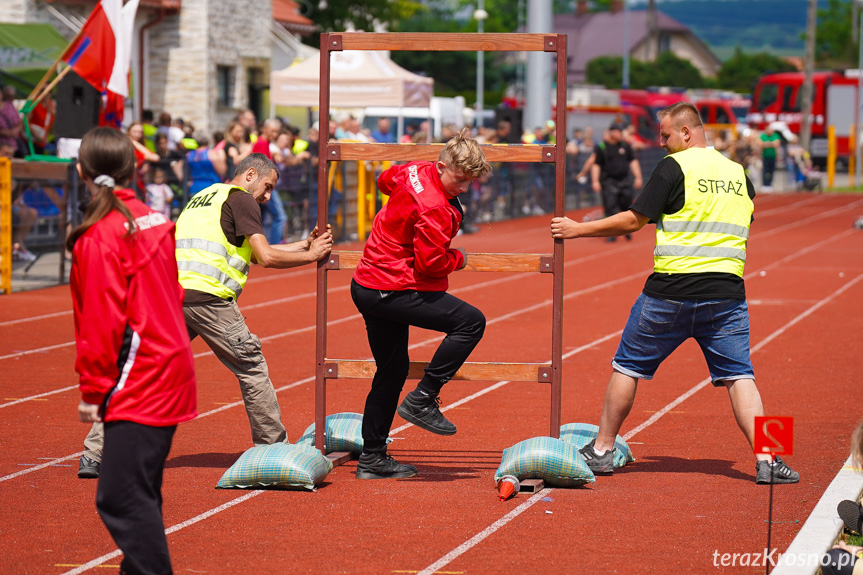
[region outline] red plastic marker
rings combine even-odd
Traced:
[[[520,490],[520,485],[518,480],[515,476],[507,475],[500,479],[498,483],[499,491],[499,497],[500,501],[505,501],[511,497]]]

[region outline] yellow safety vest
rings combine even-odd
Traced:
[[[145,147],[154,153],[156,151],[155,142],[155,137],[158,132],[158,128],[156,126],[149,124],[142,124],[143,131],[145,140]]]
[[[656,273],[694,273],[717,272],[732,273],[742,278],[746,255],[746,248],[754,205],[748,194],[743,166],[729,160],[714,150],[705,148],[691,148],[668,156],[680,165],[684,178],[685,200],[683,208],[675,214],[664,214],[657,224],[654,269]]]
[[[252,252],[248,237],[239,248],[228,242],[220,223],[222,207],[232,189],[237,193],[248,193],[241,188],[227,184],[214,184],[193,196],[180,215],[176,223],[176,255],[179,272],[179,281],[184,289],[191,289],[211,294],[224,299],[238,298],[247,280]]]

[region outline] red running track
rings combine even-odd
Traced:
[[[715,571],[714,553],[756,553],[766,546],[768,489],[754,484],[754,457],[734,422],[726,392],[706,385],[707,371],[697,346],[690,342],[677,351],[641,389],[625,429],[638,462],[583,489],[553,489],[498,502],[492,479],[504,448],[548,431],[549,389],[542,383],[450,382],[441,397],[459,431],[454,437],[433,436],[396,418],[391,449],[398,459],[418,465],[418,477],[392,481],[356,481],[354,462],[335,468],[318,492],[230,491],[213,489],[221,475],[251,443],[236,381],[200,342],[195,343],[200,418],[179,427],[165,473],[163,509],[176,573],[561,573],[584,572],[651,573],[707,573]],[[860,195],[794,195],[758,197],[746,269],[756,376],[768,414],[795,416],[795,454],[786,459],[803,477],[798,485],[775,487],[773,545],[781,552],[788,546],[847,457],[849,436],[862,411],[855,367],[863,340],[863,233],[851,227],[863,209]],[[0,297],[0,574],[110,572],[121,560],[94,507],[95,482],[76,479],[77,461],[87,427],[77,422],[73,333],[68,288],[61,287]],[[653,239],[651,226],[628,241],[575,240],[566,243],[563,421],[597,423],[613,354],[630,308],[651,268]],[[314,269],[283,271],[255,270],[240,304],[251,328],[262,339],[290,438],[294,441],[314,419]],[[550,347],[551,278],[543,275],[458,273],[452,277],[452,291],[483,310],[490,324],[471,361],[547,361]],[[484,225],[480,232],[455,241],[470,252],[550,252],[549,216]],[[330,357],[368,358],[363,324],[348,296],[349,271],[330,275]],[[339,380],[329,383],[328,412],[361,411],[368,382]],[[428,360],[440,336],[417,329],[412,334],[413,360]],[[753,573],[752,566],[722,571]]]

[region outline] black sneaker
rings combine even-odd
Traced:
[[[863,506],[858,502],[850,500],[843,500],[838,504],[837,509],[838,515],[843,522],[847,530],[856,533],[863,533]]]
[[[790,484],[799,482],[799,474],[791,469],[782,459],[776,456],[773,465],[766,461],[757,461],[756,468],[757,472],[756,481],[757,484]]]
[[[400,464],[385,452],[381,453],[368,453],[364,452],[360,455],[356,475],[356,479],[363,479],[405,478],[417,475],[417,468],[411,465],[404,464]]]
[[[614,449],[608,450],[602,455],[597,455],[594,449],[595,442],[595,438],[580,450],[579,452],[594,475],[612,475],[614,470],[613,457]]]
[[[404,419],[412,423],[425,430],[441,435],[454,435],[457,431],[455,426],[443,416],[439,409],[440,399],[435,396],[428,396],[421,399],[412,398],[412,394],[408,394],[399,406],[397,410],[398,414]]]
[[[86,479],[96,479],[99,477],[100,467],[100,463],[84,455],[82,455],[79,461],[78,477]]]

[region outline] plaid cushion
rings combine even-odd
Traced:
[[[325,478],[332,468],[332,463],[313,447],[280,443],[268,445],[260,445],[251,448],[241,455],[237,462],[226,471],[218,483],[216,488],[258,488],[303,489],[314,490]]]
[[[575,445],[577,449],[581,449],[596,437],[599,427],[595,425],[584,423],[571,423],[560,426],[560,439],[568,443]],[[635,458],[628,444],[618,435],[615,440],[615,450],[613,458],[613,463],[615,468],[619,468],[624,466],[628,463],[634,462]]]
[[[325,432],[327,452],[346,451],[356,455],[361,454],[363,448],[362,427],[362,414],[347,412],[334,414],[326,416],[326,427]],[[300,445],[315,446],[315,426],[313,422],[305,431],[296,443]]]
[[[556,487],[575,487],[595,481],[595,477],[586,464],[574,445],[551,437],[535,437],[521,442],[504,450],[501,464],[495,474],[495,481],[506,475],[513,475],[520,480],[529,479],[542,479],[546,484]]]

